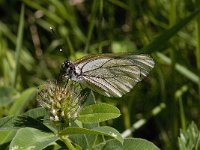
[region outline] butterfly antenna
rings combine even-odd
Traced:
[[[53,28],[50,26],[50,30],[52,34],[52,36],[53,34],[55,39],[59,39],[60,38]],[[62,52],[64,48],[64,46],[61,46],[61,48],[59,48],[59,51]]]
[[[50,29],[53,34],[55,34],[55,33],[54,29],[50,26]]]

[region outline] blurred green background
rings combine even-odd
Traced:
[[[200,122],[200,82],[199,78],[200,74],[200,15],[199,11],[200,5],[200,0],[153,0],[149,1],[141,0],[66,0],[62,1],[56,0],[46,0],[40,1],[24,0],[18,1],[4,0],[0,0],[0,111],[0,117],[19,114],[32,108],[38,107],[36,99],[37,91],[37,87],[46,81],[54,79],[57,77],[61,63],[66,59],[75,60],[86,55],[94,53],[107,53],[130,52],[137,54],[143,53],[152,55],[156,63],[155,67],[148,77],[137,85],[131,92],[119,99],[113,98],[107,98],[95,93],[97,102],[105,102],[115,104],[121,111],[122,115],[117,119],[105,123],[114,127],[125,136],[130,136],[143,138],[151,141],[162,149],[178,149],[178,139],[180,128],[185,130],[189,123],[193,120],[199,128]],[[9,141],[9,137],[0,136],[0,141]],[[125,131],[131,128],[133,134],[126,134]],[[54,33],[50,30],[50,26],[54,29]]]

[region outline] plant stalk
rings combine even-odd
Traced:
[[[60,136],[61,139],[66,145],[69,149],[70,150],[76,150],[76,149],[72,144],[70,140],[67,136]]]

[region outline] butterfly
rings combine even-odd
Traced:
[[[138,55],[128,54],[98,54],[94,55],[90,55],[82,58],[74,62],[67,60],[62,64],[60,69],[60,73],[65,79],[74,81],[79,83],[91,89],[92,90],[109,97],[120,97],[125,94],[129,92],[133,87],[145,77],[146,77],[155,64],[154,60],[150,56],[143,54]]]

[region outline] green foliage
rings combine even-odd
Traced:
[[[42,118],[45,118],[49,115],[41,108],[37,108],[27,112],[22,115],[10,117],[0,118],[0,131],[3,136],[4,132],[1,131],[17,130],[17,131],[10,144],[10,149],[16,148],[21,149],[39,149],[37,150],[43,149],[51,145],[57,145],[53,142],[60,140],[59,139],[63,141],[69,148],[73,149],[73,147],[69,141],[68,136],[75,135],[81,136],[82,134],[86,135],[90,134],[95,135],[101,135],[110,137],[115,139],[121,143],[114,146],[120,149],[124,149],[128,146],[129,147],[137,147],[141,149],[145,149],[149,148],[153,150],[159,149],[151,143],[145,140],[133,139],[133,142],[127,143],[124,146],[123,142],[124,140],[119,132],[115,129],[111,127],[107,126],[98,126],[93,128],[73,127],[65,127],[64,129],[54,128],[56,127],[49,122],[44,123]],[[87,113],[89,108],[94,112],[93,108],[97,109],[96,113],[98,113],[98,110],[106,110],[107,113],[96,116],[100,123],[102,120],[102,118],[106,118],[106,120],[110,119],[114,116],[108,116],[117,111],[119,114],[119,110],[113,106],[106,104],[95,104],[86,107],[83,112]],[[100,149],[108,149],[111,145],[109,139],[106,143],[106,141],[98,142],[98,144],[92,143],[91,146],[88,142],[87,147],[91,149],[92,147]],[[78,146],[77,143],[82,143],[81,138],[80,141],[76,141],[76,146],[80,147],[81,145]],[[85,136],[87,142],[90,137]],[[96,120],[93,122],[97,122]],[[126,141],[129,139],[125,139]],[[53,129],[55,130],[50,130]]]
[[[183,130],[180,131],[180,135],[178,139],[179,145],[180,150],[196,150],[200,149],[200,130],[199,130],[194,122],[192,122],[185,131]]]
[[[123,139],[118,131],[113,128],[106,126],[100,126],[102,127],[97,127],[92,129],[80,128],[70,127],[65,129],[58,134],[63,135],[79,134],[96,134],[109,136],[116,139],[117,140],[123,144]]]
[[[146,140],[138,138],[128,138],[124,140],[124,143],[122,147],[122,144],[121,146],[119,142],[115,140],[111,140],[105,143],[105,145],[100,145],[103,146],[103,150],[109,150],[113,149],[122,150],[133,150],[131,149],[138,150],[146,150],[144,149],[152,150],[159,150],[159,148],[158,148],[152,143]]]
[[[0,149],[17,148],[30,148],[34,145],[36,149],[57,149],[61,148],[92,149],[158,149],[153,143],[162,149],[199,149],[199,130],[197,126],[200,122],[199,116],[200,100],[200,29],[199,0],[190,1],[186,0],[156,0],[152,1],[128,0],[108,0],[76,1],[78,0],[60,1],[49,0],[41,1],[22,0],[18,1],[9,1],[1,0],[0,5],[1,14],[0,19],[0,129]],[[58,75],[61,63],[66,59],[75,60],[91,53],[121,53],[119,52],[142,53],[150,54],[156,62],[155,68],[146,79],[137,85],[131,92],[119,99],[104,97],[95,93],[89,95],[76,119],[63,124],[53,123],[49,120],[50,114],[42,108],[38,108],[38,102],[36,101],[37,89],[44,81],[55,79]],[[195,121],[186,129],[185,125],[191,122],[191,119]],[[51,34],[50,27],[54,28],[55,34]],[[177,143],[180,128],[182,128],[180,136]],[[112,133],[117,136],[113,138]],[[66,133],[61,135],[57,133]],[[135,138],[126,138],[130,136]],[[145,138],[140,139],[134,137]]]
[[[116,118],[120,116],[120,111],[115,107],[114,106],[102,103],[101,104],[97,104],[91,105],[85,107],[81,110],[79,115],[77,119],[84,123],[97,123],[105,121]]]
[[[167,48],[169,43],[168,43],[170,39],[171,38],[179,31],[185,26],[195,17],[199,14],[200,10],[197,10],[191,14],[183,19],[181,20],[176,24],[172,27],[166,30],[161,34],[157,37],[147,46],[143,48],[145,50],[143,51],[151,52],[156,51],[156,52],[164,50]]]
[[[53,134],[43,132],[39,130],[32,128],[23,128],[18,130],[10,145],[10,149],[35,149],[40,150],[45,148],[52,144],[57,140],[58,140],[58,137],[57,137]]]

